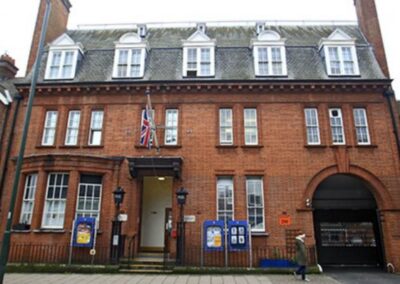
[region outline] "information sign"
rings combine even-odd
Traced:
[[[222,251],[224,248],[224,223],[223,221],[215,220],[208,220],[204,222],[203,226],[204,238],[203,237],[204,243],[204,249],[207,251]]]
[[[233,251],[238,250],[247,250],[249,246],[248,245],[249,238],[248,235],[248,222],[246,221],[229,221],[228,224],[228,238],[229,250]]]
[[[79,217],[75,220],[75,224],[73,234],[73,246],[76,247],[88,247],[92,248],[94,243],[94,238],[95,238],[94,234],[95,230],[96,222],[95,218],[89,217]]]

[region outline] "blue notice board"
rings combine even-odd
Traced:
[[[228,224],[228,242],[229,250],[233,251],[242,250],[248,250],[249,246],[248,226],[248,222],[246,221],[229,221]]]
[[[204,233],[203,240],[204,244],[203,245],[204,250],[209,251],[220,251],[224,250],[224,223],[223,221],[215,220],[206,220],[203,224],[203,235]]]
[[[73,246],[76,247],[85,247],[92,248],[94,243],[95,233],[96,219],[92,217],[78,217],[75,221],[73,235]]]

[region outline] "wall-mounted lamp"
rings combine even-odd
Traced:
[[[307,208],[310,208],[312,204],[311,205],[311,200],[307,198],[305,202]]]

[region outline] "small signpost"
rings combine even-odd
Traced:
[[[73,230],[71,236],[70,248],[69,259],[69,264],[73,263],[72,262],[72,255],[73,247],[83,247],[90,248],[89,254],[92,256],[92,264],[94,260],[94,256],[96,253],[95,249],[97,232],[96,225],[96,219],[92,217],[79,217],[73,221]]]

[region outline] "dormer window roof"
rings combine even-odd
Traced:
[[[322,55],[325,59],[325,62],[327,70],[327,74],[330,76],[357,76],[360,74],[355,45],[355,39],[352,38],[340,29],[336,29],[328,38],[322,38],[320,42],[320,46],[319,48]]]
[[[49,45],[49,53],[47,61],[45,76],[46,81],[47,80],[74,79],[78,62],[80,61],[83,55],[83,46],[79,43],[77,43],[70,38],[67,34],[63,34]]]
[[[114,65],[113,72],[113,78],[142,78],[144,74],[147,42],[144,39],[146,32],[146,28],[141,26],[140,35],[132,32],[124,34],[115,45]]]
[[[285,41],[277,32],[270,30],[264,30],[259,24],[256,27],[258,35],[256,39],[253,39],[251,44],[253,49],[253,54],[255,73],[256,76],[287,76],[286,54],[285,45]]]
[[[206,28],[205,24],[198,24],[197,27],[197,31],[192,34],[188,39],[182,41],[183,49],[183,77],[210,77],[215,76],[215,50],[216,40],[208,37],[205,32]]]

